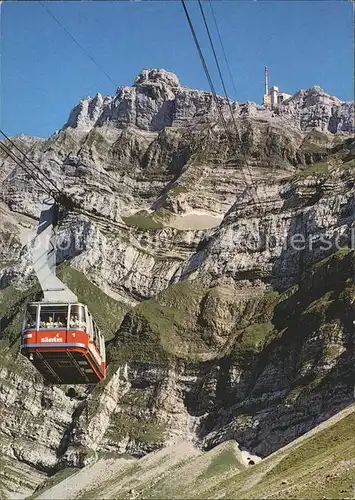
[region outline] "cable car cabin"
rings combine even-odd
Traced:
[[[38,302],[29,304],[25,315],[22,333],[21,352],[28,358],[47,381],[53,384],[96,384],[105,378],[105,346],[104,339],[88,310],[87,306],[78,303],[68,304]]]

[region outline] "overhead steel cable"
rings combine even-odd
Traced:
[[[54,183],[54,189],[52,189],[45,184],[44,180],[40,178],[36,171],[37,169],[42,175],[43,173],[36,164],[31,161],[36,170],[32,169],[32,170],[27,166],[24,159],[19,157],[18,155],[2,142],[0,140],[0,149],[4,151],[28,176],[32,178],[39,187],[50,196],[54,198],[58,205],[60,205],[64,208],[84,215],[90,218],[100,219],[100,218],[95,211],[87,211],[80,206],[78,201],[66,194],[63,190],[59,190]],[[21,149],[17,147],[22,155],[26,156]]]
[[[19,158],[16,154],[0,141],[0,148],[30,177],[31,177],[43,191],[54,198],[56,202],[64,208],[69,209],[74,212],[84,215],[94,220],[103,220],[98,214],[93,211],[86,210],[78,205],[78,203],[63,192],[54,192],[49,189],[39,177],[28,169],[24,163],[23,159]],[[119,224],[114,221],[110,220],[111,224]]]
[[[54,190],[59,191],[59,190],[57,186],[48,175],[43,172],[42,171],[27,155],[27,154],[22,151],[1,129],[0,128],[0,133],[4,136],[7,141],[9,141],[12,146],[19,151],[28,162],[33,165],[34,168],[39,171],[44,178],[53,186]]]
[[[238,130],[225,86],[221,70],[220,69],[216,52],[214,48],[213,42],[203,10],[200,0],[199,0],[199,4],[201,12],[202,13],[205,26],[213,52],[216,64],[219,70],[219,75],[221,79],[223,88],[225,92],[227,102],[231,115],[236,134],[239,144],[237,144],[233,137],[220,107],[214,85],[205,60],[190,16],[186,6],[185,0],[181,0],[182,5],[196,46],[208,81],[218,109],[219,114],[232,148],[235,148],[242,145]],[[239,164],[247,189],[254,188],[256,201],[254,201],[260,212],[261,208],[261,203],[257,193],[257,189],[254,183],[249,166],[246,164],[250,178],[250,186],[243,169],[242,164]],[[251,196],[253,200],[253,195],[251,192]]]
[[[211,0],[208,0],[214,23],[221,47],[223,54],[225,62],[233,88],[236,97],[237,93],[237,92],[233,76],[230,67],[226,53],[221,35],[218,25],[214,10],[212,4]]]
[[[181,0],[182,5],[185,13],[186,18],[188,22],[199,56],[213,96],[217,109],[219,115],[226,132],[227,136],[230,141],[234,141],[232,137],[229,130],[219,102],[217,94],[204,57],[191,19],[186,6],[185,0]]]
[[[0,148],[29,176],[34,180],[41,189],[56,200],[58,204],[82,214],[87,215],[87,211],[83,210],[74,199],[68,196],[64,191],[59,189],[55,183],[29,158],[24,151],[20,148],[0,129],[0,133],[19,151],[23,157],[22,158],[12,150],[3,142],[0,141]],[[100,174],[104,175],[113,183],[118,181],[115,179],[106,172],[102,172],[94,166],[90,167],[81,162],[82,165],[88,168],[92,168]],[[51,183],[51,187],[48,187],[43,179],[42,180],[36,172],[37,171],[47,180]],[[33,165],[34,169],[30,169],[28,165],[25,162],[27,161]],[[92,213],[97,217],[97,214]]]
[[[209,28],[205,15],[201,2],[201,0],[198,0],[199,7],[201,12],[204,23],[209,40],[217,68],[220,79],[230,112],[232,120],[233,120],[238,141],[240,144],[240,138],[233,112],[228,94],[223,77],[214,45]]]
[[[111,77],[106,71],[91,55],[85,48],[69,31],[61,22],[51,11],[45,4],[44,2],[40,1],[41,6],[43,7],[52,18],[59,26],[71,39],[81,50],[96,66],[111,82],[112,83],[117,87],[119,86]]]
[[[40,188],[48,194],[52,196],[52,192],[38,176],[38,175],[34,174],[24,163],[23,159],[19,158],[11,149],[7,147],[4,143],[0,142],[0,148],[31,178],[35,181]]]
[[[48,176],[43,172],[39,168],[28,156],[0,129],[0,133],[23,155],[29,163],[31,163],[48,181],[52,183],[53,187],[59,192],[58,188]],[[79,166],[83,165],[85,167],[89,169],[92,169],[98,172],[99,175],[105,175],[112,182],[117,184],[118,180],[109,175],[106,171],[102,171],[93,165],[89,166],[82,162],[81,161]],[[51,161],[55,161],[58,165],[65,166],[65,164],[64,163],[60,164],[60,163],[54,160],[49,160]]]
[[[209,28],[207,20],[205,16],[201,1],[202,0],[198,0],[199,5],[205,27],[213,54],[219,75],[224,92],[228,105],[230,113],[236,136],[238,140],[238,144],[235,145],[242,147],[241,140],[233,111],[231,105],[224,81],[222,73],[212,38]],[[257,192],[257,188],[254,182],[250,168],[246,161],[246,166],[250,179],[250,183],[253,188],[255,192],[255,196],[259,204],[260,209],[261,203]],[[243,167],[240,163],[240,167],[247,186],[248,184],[246,177],[243,170]]]
[[[53,181],[45,174],[41,170],[36,164],[34,164],[20,148],[16,147],[23,156],[25,158],[20,158],[16,153],[3,143],[0,141],[0,148],[28,175],[33,179],[42,190],[55,199],[57,203],[67,209],[80,210],[80,208],[77,201],[68,196],[64,191],[59,189]],[[50,181],[52,187],[48,187],[44,180],[35,172],[37,171],[46,179]],[[25,160],[30,161],[30,162],[36,169],[30,169]],[[14,144],[9,138],[10,143]]]

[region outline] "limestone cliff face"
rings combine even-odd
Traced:
[[[217,115],[212,95],[206,92],[202,92],[197,90],[187,89],[181,85],[176,75],[165,70],[144,70],[137,76],[133,87],[119,87],[114,97],[107,96],[103,98],[100,94],[92,98],[85,98],[71,113],[65,128],[69,127],[87,131],[94,126],[100,127],[105,126],[120,128],[130,125],[134,125],[143,130],[159,131],[167,126],[187,124],[191,120],[207,113],[209,117]]]
[[[62,390],[55,387],[44,387],[40,377],[37,377],[23,360],[19,359],[16,371],[10,363],[3,360],[0,374],[1,386],[0,400],[2,420],[1,429],[1,452],[10,457],[34,466],[41,471],[49,471],[57,464],[57,450],[66,431],[71,422],[71,416],[75,404],[67,398]],[[24,371],[28,372],[28,376],[24,377]]]
[[[218,115],[211,93],[187,88],[181,85],[176,75],[165,70],[152,70],[144,70],[137,76],[133,87],[119,87],[115,96],[103,96],[99,94],[92,98],[88,97],[81,101],[73,110],[64,128],[69,127],[87,131],[94,127],[110,126],[120,128],[130,125],[134,125],[143,130],[159,131],[168,126],[182,126],[199,119],[216,119]],[[353,119],[354,105],[350,102],[343,102],[336,98],[325,93],[320,87],[315,86],[310,89],[301,90],[292,96],[283,107],[276,111],[267,113],[263,107],[250,103],[242,105],[232,103],[233,112],[238,116],[269,117],[276,114],[282,115],[286,114],[289,122],[303,130],[314,129],[327,130],[333,133],[342,131],[350,133],[353,129]],[[226,114],[229,112],[225,98],[219,98]]]
[[[341,132],[351,132],[353,129],[353,124],[354,102],[342,102],[335,97],[327,94],[319,86],[315,86],[310,89],[298,91],[288,100],[286,106],[279,110],[284,111],[294,116],[299,122],[300,128],[304,130],[313,129],[327,130],[332,133]]]
[[[0,366],[0,409],[5,418],[0,427],[0,452],[10,460],[23,462],[39,471],[39,475],[68,466],[83,466],[101,454],[127,452],[138,457],[183,437],[207,449],[231,437],[258,455],[266,456],[345,406],[351,397],[353,294],[353,253],[346,248],[352,237],[354,216],[354,181],[353,104],[342,102],[317,87],[297,92],[279,109],[271,111],[252,103],[230,103],[241,139],[241,147],[232,147],[220,122],[211,94],[184,87],[173,73],[163,70],[142,70],[132,87],[119,87],[115,96],[97,96],[85,99],[74,108],[64,128],[45,140],[21,136],[14,140],[52,181],[80,204],[80,213],[62,211],[57,233],[59,270],[83,302],[87,302],[107,337],[109,374],[105,383],[95,388],[82,388],[73,400],[66,395],[66,389],[47,387],[26,360],[17,355],[22,312],[28,297],[40,298],[31,266],[31,241],[45,192],[2,152],[0,175],[0,346],[3,354]],[[224,98],[219,98],[231,130],[229,107]],[[302,249],[291,244],[295,235],[306,243]]]
[[[235,280],[242,279],[261,279],[279,289],[291,286],[310,267],[338,247],[346,246],[352,237],[354,205],[352,174],[342,167],[348,164],[339,158],[344,158],[353,163],[353,154],[346,148],[315,164],[325,171],[314,174],[306,169],[303,174],[290,176],[289,180],[273,178],[253,186],[239,195],[236,201],[225,216],[221,224],[202,240],[198,251],[191,256],[181,269],[181,277],[210,274],[216,278],[222,275],[231,277]]]

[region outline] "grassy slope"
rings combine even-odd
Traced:
[[[11,286],[4,289],[0,290],[0,316],[2,317],[1,321],[0,336],[0,350],[10,348],[11,352],[15,352],[18,350],[23,316],[27,301],[35,300],[39,300],[39,292],[38,287],[34,287],[30,290],[25,292],[18,290]]]
[[[309,178],[326,178],[330,176],[335,169],[350,170],[354,167],[354,152],[347,149],[349,146],[349,141],[345,141],[343,144],[344,150],[340,149],[332,152],[326,156],[322,160],[306,166],[300,170],[298,169],[294,179],[302,180]],[[302,150],[315,153],[318,152],[325,152],[326,150],[324,140],[327,140],[323,133],[323,139],[320,135],[319,137],[313,135],[312,139],[306,138]]]
[[[355,442],[353,438],[355,430],[355,414],[354,412],[332,426],[315,434],[285,451],[281,450],[255,466],[251,470],[237,476],[227,483],[221,484],[208,494],[215,497],[217,493],[223,491],[227,498],[297,498],[301,499],[306,498],[318,499],[325,498],[351,498],[353,478],[355,477]]]
[[[343,321],[344,314],[351,314],[352,306],[349,296],[355,287],[354,280],[350,277],[355,266],[355,253],[345,249],[330,256],[308,269],[300,287],[295,287],[281,294],[274,292],[240,297],[231,288],[225,296],[217,287],[208,289],[199,283],[186,281],[169,286],[155,297],[139,304],[126,316],[111,347],[111,358],[121,362],[168,362],[177,358],[197,362],[220,357],[229,353],[234,358],[242,358],[246,352],[260,354],[272,340],[278,338],[282,341],[297,334],[300,341],[308,335],[312,335],[312,328],[318,328],[335,320]],[[225,348],[215,342],[213,337],[215,333],[225,335]],[[224,325],[229,328],[232,321],[232,328],[223,331]]]
[[[241,461],[240,457],[240,453],[235,443],[230,440],[218,446],[212,450],[192,459],[184,461],[176,468],[160,480],[156,482],[151,486],[145,484],[142,494],[146,497],[158,499],[163,498],[205,498],[205,493],[216,484],[216,478],[225,480],[235,474],[245,470],[245,467]]]
[[[151,416],[147,419],[142,418],[142,416],[138,417],[135,415],[121,412],[113,414],[111,418],[111,425],[108,434],[109,439],[118,443],[125,437],[129,436],[131,440],[136,440],[141,443],[163,443],[163,437],[165,429],[164,425],[160,424]]]
[[[126,225],[136,227],[137,229],[150,231],[164,228],[165,224],[171,216],[170,212],[165,209],[160,209],[152,213],[149,213],[145,211],[141,211],[126,217],[122,217],[122,219]]]
[[[171,286],[152,299],[140,303],[125,319],[118,333],[116,345],[112,347],[111,354],[112,358],[121,361],[152,362],[167,362],[177,356],[187,359],[191,358],[195,359],[198,354],[207,350],[202,338],[196,331],[194,327],[198,316],[200,303],[204,293],[203,288],[188,282],[183,282]],[[132,321],[135,326],[132,329]]]
[[[79,471],[81,469],[73,468],[66,468],[60,470],[56,473],[46,479],[37,487],[32,495],[27,499],[30,500],[35,498],[39,495],[42,495],[53,487]]]
[[[261,363],[269,344],[282,346],[281,356],[289,358],[302,367],[310,356],[318,360],[320,368],[316,366],[312,372],[303,377],[295,376],[286,398],[291,403],[301,404],[302,399],[309,397],[310,392],[325,391],[334,384],[339,372],[335,371],[327,375],[321,368],[323,359],[325,364],[337,358],[340,346],[332,344],[331,337],[336,330],[347,329],[347,317],[352,314],[352,300],[355,290],[353,279],[347,279],[355,265],[354,253],[339,252],[328,258],[308,272],[299,290],[297,286],[280,295],[275,292],[251,296],[247,301],[234,293],[224,295],[215,288],[208,290],[192,282],[184,282],[171,286],[156,297],[140,304],[126,316],[115,340],[112,355],[119,362],[155,363],[168,364],[178,358],[197,363],[204,361],[207,352],[212,363],[219,364],[219,358],[229,358],[233,364],[247,371]],[[153,431],[153,437],[162,435],[151,420],[152,427],[147,428],[143,418],[137,419],[135,410],[143,405],[141,400],[131,408],[122,403],[122,414],[111,420],[111,437],[122,438],[122,429],[140,441],[141,435],[140,426],[149,436]],[[223,311],[223,318],[228,318],[229,309],[234,313],[237,330],[229,333],[225,346],[221,349],[206,340],[206,331],[211,323],[216,332],[217,311]],[[339,363],[344,387],[349,376],[348,355],[344,354]],[[312,341],[311,347],[302,348],[317,331],[321,331],[321,341]],[[149,410],[149,404],[144,404],[142,410]]]
[[[23,498],[31,494],[32,491],[44,480],[45,474],[35,470],[23,463],[19,463],[16,459],[4,456],[0,453],[0,498]]]
[[[78,297],[79,300],[87,305],[92,314],[102,331],[106,340],[112,338],[129,308],[127,305],[117,301],[106,294],[98,287],[88,280],[82,273],[71,267],[65,266],[59,271],[58,275],[71,289]]]
[[[272,316],[273,310],[279,299],[279,293],[271,292],[244,299],[236,297],[233,289],[218,287],[208,289],[200,283],[185,281],[170,286],[152,299],[142,302],[128,314],[118,331],[115,344],[111,348],[112,358],[124,362],[128,361],[143,362],[168,362],[178,358],[196,362],[204,361],[223,356],[224,346],[229,343],[229,337],[234,335],[236,330],[232,326],[230,334],[226,333],[223,317],[215,319],[224,309],[232,317],[239,316],[236,327],[242,336],[244,347],[259,350],[273,337],[273,327],[269,322]],[[214,332],[218,336],[220,329],[224,339],[219,343],[215,341]]]
[[[168,353],[175,354],[180,354],[183,358],[198,352],[201,347],[203,348],[203,342],[200,336],[196,334],[192,324],[197,320],[200,302],[203,296],[203,288],[195,285],[189,282],[182,282],[166,289],[155,299],[141,303],[136,309],[136,313],[145,319],[153,331],[160,335],[160,341],[163,349]]]
[[[352,486],[355,470],[355,442],[353,438],[355,429],[355,417],[354,408],[350,408],[317,428],[309,434],[295,441],[254,466],[246,467],[241,461],[240,453],[234,441],[226,442],[207,452],[191,451],[191,445],[179,445],[147,455],[144,459],[125,462],[112,460],[107,462],[100,461],[94,465],[85,473],[85,468],[80,474],[83,479],[76,497],[83,498],[128,498],[133,490],[142,498],[181,498],[214,498],[257,499],[262,498],[333,499],[352,498]],[[79,482],[73,477],[63,482],[63,491]],[[105,469],[113,472],[102,475]]]

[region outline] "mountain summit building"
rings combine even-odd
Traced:
[[[263,96],[263,106],[270,108],[276,107],[278,106],[291,97],[291,94],[280,92],[279,87],[273,86],[269,91],[269,76],[268,67],[265,67],[264,95]]]

